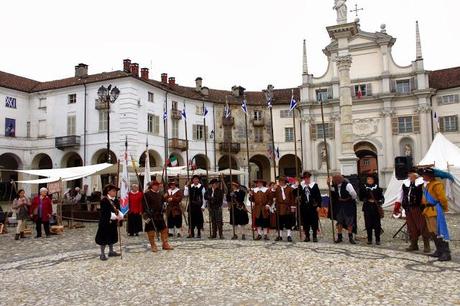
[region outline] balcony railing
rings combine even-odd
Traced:
[[[259,127],[264,126],[265,122],[264,123],[264,118],[260,118],[258,119],[253,119],[253,126],[255,127]]]
[[[69,147],[75,147],[80,145],[80,136],[74,135],[71,135],[69,136],[56,137],[55,140],[55,147],[61,150],[62,150]]]
[[[95,109],[98,110],[107,110],[109,106],[107,102],[99,101],[101,100],[97,99],[95,101]]]
[[[229,152],[229,149],[232,154],[236,154],[240,152],[240,143],[236,143],[224,142],[223,143],[219,143],[219,148],[221,153],[224,154]]]
[[[182,115],[180,110],[176,109],[172,109],[171,112],[171,119],[176,120],[180,120],[182,119]]]
[[[229,118],[224,117],[223,116],[222,121],[223,126],[233,126],[234,124],[234,117],[227,117]]]
[[[171,149],[175,149],[183,151],[187,150],[188,146],[187,141],[183,139],[173,138],[169,140],[169,146]]]

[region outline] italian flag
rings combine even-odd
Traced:
[[[175,167],[178,166],[178,161],[176,157],[174,156],[170,156],[169,160],[170,164],[171,167]]]

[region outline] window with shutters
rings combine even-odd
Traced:
[[[440,97],[437,98],[438,102],[438,104],[442,105],[449,104],[459,103],[460,101],[459,95],[457,94],[452,94],[448,95],[444,95]]]
[[[46,137],[47,133],[47,127],[46,120],[39,120],[38,123],[38,137],[41,138]]]
[[[77,134],[76,133],[76,114],[74,113],[70,113],[72,114],[68,114],[67,119],[67,134],[68,136]]]
[[[147,117],[147,132],[154,135],[158,135],[159,133],[159,116],[152,114],[148,114]]]
[[[108,127],[107,114],[108,114],[107,110],[103,110],[99,111],[99,131],[106,131]]]
[[[288,127],[286,128],[285,129],[285,142],[293,142],[294,140],[294,131],[293,127]]]
[[[412,116],[409,116],[405,117],[398,117],[398,133],[411,133],[414,131],[413,126],[413,118]]]
[[[329,100],[328,91],[327,89],[320,89],[316,90],[316,101],[319,102],[327,102]]]
[[[152,92],[148,92],[148,102],[154,102],[154,93]]]
[[[401,93],[405,94],[406,93],[410,93],[411,91],[410,80],[408,79],[404,79],[406,80],[397,80],[396,83],[396,91],[397,93]]]
[[[253,113],[253,118],[255,121],[262,120],[262,111],[260,110],[255,110]]]
[[[292,112],[289,111],[289,109],[285,110],[280,110],[280,118],[292,118]]]
[[[440,122],[440,128],[441,132],[457,132],[458,130],[458,116],[456,115],[451,115],[453,116],[448,116],[440,117],[439,124]]]
[[[46,97],[41,97],[43,98],[39,98],[39,104],[38,108],[41,109],[46,109],[46,105],[47,99]]]
[[[262,143],[263,142],[263,138],[264,130],[262,127],[257,127],[255,128],[254,129],[254,142],[258,143]]]
[[[206,136],[207,128],[206,126],[206,132],[204,125],[193,125],[193,139],[196,140],[204,140]]]
[[[354,85],[354,96],[358,96],[356,97],[363,96],[367,96],[367,84],[357,84],[359,85]]]
[[[323,124],[316,124],[316,139],[323,139],[324,137],[329,138],[333,138],[332,135],[332,133],[331,124],[327,123],[325,123],[323,127]]]
[[[172,122],[172,138],[178,138],[179,136],[179,120],[174,120],[170,121]]]
[[[75,104],[77,101],[77,95],[75,94],[69,94],[68,97],[68,104]]]

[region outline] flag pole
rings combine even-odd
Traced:
[[[166,180],[168,180],[167,165],[167,161],[169,158],[169,149],[168,129],[167,120],[167,113],[168,115],[167,108],[167,102],[168,92],[166,92],[164,108],[163,116],[164,128],[164,175],[163,186]]]
[[[245,127],[246,147],[246,157],[247,161],[248,181],[248,198],[249,196],[250,187],[251,181],[250,165],[249,150],[248,129],[248,122],[247,105],[245,95],[243,101],[244,105],[244,109],[243,110],[245,114]],[[251,228],[253,240],[255,239],[254,224],[254,219],[252,216],[253,209],[253,205],[252,201],[250,201],[251,209]]]
[[[202,105],[203,117],[204,135],[204,139],[205,159],[206,182],[205,187],[206,189],[208,186],[209,177],[208,179],[209,172],[208,169],[209,168],[208,159],[207,141],[208,135],[206,120],[207,110],[204,101],[203,101]],[[209,209],[208,208],[209,224],[209,237],[213,236],[212,235],[211,220],[211,213]]]
[[[291,100],[290,105],[293,121],[293,129],[294,145],[294,149],[295,155],[294,153],[295,163],[295,170],[296,180],[300,179],[299,178],[298,162],[297,151],[297,146],[296,125],[296,114],[297,104],[294,100],[294,92],[292,88],[291,93]],[[299,231],[299,236],[300,242],[302,239],[302,227],[300,223],[300,207],[299,200],[300,194],[298,191],[296,198],[295,197],[296,204],[297,216],[297,220]],[[295,103],[295,105],[291,104]]]
[[[232,185],[231,187],[232,179],[232,159],[231,155],[232,139],[231,134],[229,140],[231,141],[227,142],[228,148],[227,152],[228,154],[229,174],[229,186],[227,190],[231,192]],[[235,227],[234,208],[233,201],[231,201],[232,208],[231,213],[232,213],[233,225],[232,223],[233,236],[232,238],[236,236]],[[226,105],[227,111],[223,113],[225,113],[225,119],[232,118],[231,112],[230,109],[227,98],[226,96]]]
[[[182,115],[184,119],[185,136],[186,142],[186,163],[187,177],[187,181],[188,183],[190,179],[189,168],[189,146],[188,139],[187,122],[186,111],[185,100],[183,103],[183,113]],[[187,207],[189,208],[189,234],[191,237],[193,229],[192,226],[192,217],[191,215],[192,209],[191,207]],[[190,206],[190,201],[189,204]]]
[[[329,183],[330,176],[330,172],[329,155],[327,143],[325,126],[324,115],[323,100],[321,94],[319,97],[320,102],[321,116],[323,132],[323,143],[325,151],[326,157],[327,182],[329,199],[329,207],[331,219],[331,225],[332,229],[333,241],[335,240],[335,235],[334,218],[332,201],[331,190],[330,181]]]

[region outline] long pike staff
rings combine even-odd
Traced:
[[[189,147],[188,138],[187,123],[187,119],[185,101],[183,104],[183,109],[181,113],[181,114],[184,119],[185,134],[186,142],[186,163],[187,177],[187,181],[188,183],[190,179],[189,168]],[[193,232],[192,223],[192,208],[190,205],[191,203],[189,199],[188,203],[189,217],[189,236],[191,237]]]
[[[122,246],[121,229],[121,225],[119,221],[117,222],[118,232],[118,233],[120,249],[120,259],[122,259]],[[118,158],[117,163],[117,174],[115,187],[116,186],[118,187],[120,180],[119,181],[120,169],[120,161]],[[126,140],[125,146],[127,147],[127,142]]]
[[[228,149],[227,154],[228,154],[229,174],[230,175],[229,180],[229,188],[226,189],[231,191],[232,175],[232,164],[231,149],[232,145],[231,141],[227,143]],[[225,119],[227,119],[231,118],[231,110],[230,108],[226,96],[226,104],[224,109],[224,113]],[[232,238],[236,236],[235,225],[234,208],[234,204],[232,200],[231,203],[232,207],[231,210],[233,222],[232,226],[233,232],[233,236]]]
[[[206,156],[205,161],[206,181],[206,185],[205,183],[206,189],[208,186],[209,177],[208,179],[209,172],[208,170],[209,166],[208,161],[207,140],[208,134],[206,122],[206,116],[208,113],[208,111],[204,103],[204,101],[202,105],[203,113],[203,120],[204,136],[205,156]],[[209,224],[209,237],[213,236],[212,235],[211,220],[211,213],[209,209],[208,208]]]
[[[331,187],[329,182],[330,176],[330,171],[329,156],[327,143],[324,117],[323,100],[321,94],[319,98],[320,102],[321,112],[321,114],[323,133],[323,143],[325,151],[326,157],[327,180],[328,191],[329,197],[329,207],[331,219],[332,232],[333,238],[333,242],[335,239],[335,234],[334,219],[333,208],[331,192]]]
[[[247,107],[247,103],[245,95],[244,96],[241,107],[245,115],[245,127],[246,147],[246,157],[247,161],[248,177],[248,190],[247,195],[249,199],[249,194],[251,181],[250,170],[249,146],[248,133],[248,120]],[[255,239],[254,224],[254,219],[252,216],[253,209],[253,205],[252,201],[250,201],[251,209],[251,228],[253,240]]]
[[[297,107],[297,102],[294,97],[294,93],[292,89],[291,94],[290,107],[290,111],[292,115],[293,121],[293,128],[294,146],[295,170],[296,180],[299,179],[298,163],[297,150],[296,124],[296,115],[295,111]],[[300,192],[297,192],[297,194],[295,200],[296,204],[297,220],[299,231],[299,236],[300,242],[302,239],[302,227],[300,223]],[[300,188],[300,184],[299,187],[297,188]]]
[[[271,128],[271,133],[272,151],[273,164],[274,180],[276,184],[277,173],[276,168],[276,161],[275,144],[274,139],[273,114],[272,110],[273,96],[273,89],[274,89],[273,85],[268,85],[266,90],[264,90],[264,92],[266,99],[267,103],[267,107],[268,107],[270,112]],[[279,218],[279,212],[277,208],[276,210],[276,204],[275,202],[275,207],[276,211],[275,212],[276,216],[277,230],[278,237],[280,237]]]

